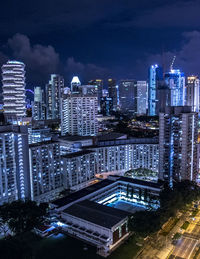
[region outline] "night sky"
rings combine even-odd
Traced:
[[[134,0],[56,0],[33,0],[8,0],[1,1],[0,12],[0,60],[1,64],[9,59],[14,59],[22,61],[26,64],[28,86],[43,85],[49,80],[49,73],[60,73],[66,78],[66,86],[74,74],[78,75],[82,82],[95,78],[105,78],[112,77],[118,79],[127,78],[141,80],[147,80],[148,66],[152,63],[164,64],[165,70],[169,70],[169,65],[174,55],[178,56],[173,67],[182,69],[186,74],[199,74],[200,70],[200,1]]]

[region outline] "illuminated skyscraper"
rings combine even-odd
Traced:
[[[108,79],[108,89],[109,97],[112,98],[113,102],[113,110],[117,111],[115,110],[117,110],[118,100],[118,91],[116,83],[116,80],[114,79]]]
[[[160,179],[165,180],[169,182],[172,187],[173,184],[173,180],[178,181],[187,179],[188,180],[195,181],[197,177],[197,149],[198,127],[198,113],[192,112],[191,107],[187,106],[177,107],[166,107],[165,112],[160,113],[159,118],[159,153],[160,151],[159,160],[159,169]]]
[[[119,84],[119,97],[120,107],[121,111],[126,113],[126,112],[134,114],[136,114],[137,110],[137,84],[135,84],[135,80],[131,80],[127,79],[128,80],[121,80]]]
[[[146,115],[147,110],[148,106],[148,85],[146,81],[136,81],[137,93],[137,115]]]
[[[149,72],[148,95],[148,112],[149,116],[153,116],[158,115],[157,113],[158,93],[157,91],[159,82],[163,79],[163,75],[162,68],[157,65],[153,65],[149,68]]]
[[[96,85],[98,89],[98,95],[97,93],[98,99],[98,109],[100,112],[101,106],[100,108],[100,103],[102,96],[103,92],[102,94],[103,88],[103,80],[101,79],[97,79],[95,80],[91,80],[90,79],[89,84],[94,85]]]
[[[7,119],[17,123],[21,118],[26,116],[26,112],[25,91],[25,69],[24,71],[25,66],[24,63],[17,61],[8,61],[7,63],[2,66],[2,72],[3,94],[3,99],[4,113]]]
[[[51,79],[49,82],[46,86],[46,111],[47,119],[60,119],[61,115],[61,97],[64,90],[64,80],[62,76],[54,74],[51,75]]]
[[[192,111],[197,112],[199,112],[199,108],[200,102],[199,97],[200,99],[199,93],[200,95],[200,82],[197,76],[190,76],[187,78],[186,93],[186,105],[192,107]]]
[[[185,104],[186,96],[185,81],[185,77],[183,72],[182,72],[178,69],[171,69],[171,71],[167,73],[165,73],[165,82],[168,87],[168,88],[170,91],[170,97],[169,95],[170,100],[168,100],[168,105],[171,106],[184,106]]]
[[[79,80],[78,76],[74,76],[72,79],[71,84],[71,91],[72,93],[76,93],[79,92],[79,87],[81,84],[80,80]]]
[[[45,110],[44,95],[44,91],[40,88],[42,87],[35,87],[34,90],[34,102],[32,104],[32,116],[34,120],[44,120],[45,118]]]

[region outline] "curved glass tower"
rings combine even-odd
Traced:
[[[2,70],[3,98],[4,113],[7,118],[14,118],[18,119],[24,117],[25,117],[26,113],[25,90],[25,67],[24,63],[17,61],[8,61],[7,63],[2,66]]]

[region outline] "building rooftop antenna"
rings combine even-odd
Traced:
[[[176,57],[175,55],[172,60],[172,62],[170,66],[170,70],[173,70],[173,67]]]

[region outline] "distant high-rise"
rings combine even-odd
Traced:
[[[102,97],[103,91],[102,93],[103,89],[103,80],[101,79],[97,79],[95,80],[91,80],[90,79],[89,84],[94,85],[96,85],[98,89],[98,95],[97,93],[98,99],[98,109],[100,112],[100,101]]]
[[[9,126],[1,126],[0,129],[0,204],[7,202],[11,202],[18,199],[26,199],[30,198],[30,191],[29,170],[28,147],[28,133],[27,126],[7,125]]]
[[[117,89],[116,80],[114,79],[108,79],[108,89],[109,97],[112,98],[113,102],[113,110],[115,111],[117,110],[118,100],[118,93]]]
[[[186,105],[192,107],[192,111],[197,112],[199,112],[200,98],[200,82],[198,77],[196,76],[191,76],[187,77],[186,94]]]
[[[168,105],[171,106],[184,106],[185,104],[186,95],[185,84],[185,77],[183,72],[182,72],[178,69],[172,69],[170,72],[166,73],[165,74],[164,79],[167,86],[170,91],[170,97],[169,95],[170,100],[168,100]]]
[[[126,112],[134,114],[136,114],[137,110],[137,99],[136,101],[137,93],[137,85],[135,84],[135,80],[131,80],[127,79],[128,80],[121,80],[119,84],[119,97],[120,107],[121,111],[126,113]]]
[[[157,111],[158,93],[157,91],[159,82],[162,80],[163,80],[163,74],[162,69],[160,66],[156,65],[152,65],[149,69],[149,74],[148,91],[148,112],[149,116],[153,116],[158,115],[156,111]]]
[[[147,110],[148,106],[148,85],[146,81],[137,81],[136,83],[137,87],[136,85],[137,92],[136,96],[137,100],[137,115],[146,115]]]
[[[79,87],[79,93],[74,93],[63,96],[62,112],[62,116],[61,125],[62,135],[68,133],[72,135],[89,136],[96,136],[98,132],[98,124],[97,120],[98,108],[98,102],[97,93],[93,92],[94,87],[88,86],[90,87],[84,86]]]
[[[32,104],[32,116],[34,120],[44,120],[45,118],[45,111],[44,94],[44,90],[39,87],[39,86],[34,88],[34,102]]]
[[[198,127],[198,113],[192,112],[191,107],[187,106],[171,107],[167,106],[164,112],[160,113],[159,118],[159,153],[160,151],[159,160],[159,171],[160,179],[167,180],[172,187],[174,181],[179,181],[187,179],[193,181],[195,181],[197,177],[197,149]]]
[[[102,97],[101,100],[100,104],[101,108],[101,112],[103,115],[104,116],[110,116],[112,114],[113,106],[113,102],[112,98],[108,97]]]
[[[7,63],[2,66],[2,72],[3,94],[3,99],[4,113],[7,119],[9,120],[16,121],[16,124],[21,118],[26,116],[26,111],[25,90],[25,67],[24,63],[17,61],[8,61]]]
[[[51,79],[49,82],[46,86],[46,118],[49,119],[60,119],[61,115],[61,100],[62,94],[64,90],[64,80],[62,76],[54,74],[51,75]]]
[[[79,92],[79,87],[81,84],[80,80],[79,80],[78,76],[74,76],[72,79],[71,84],[71,91],[72,93],[76,93]]]

